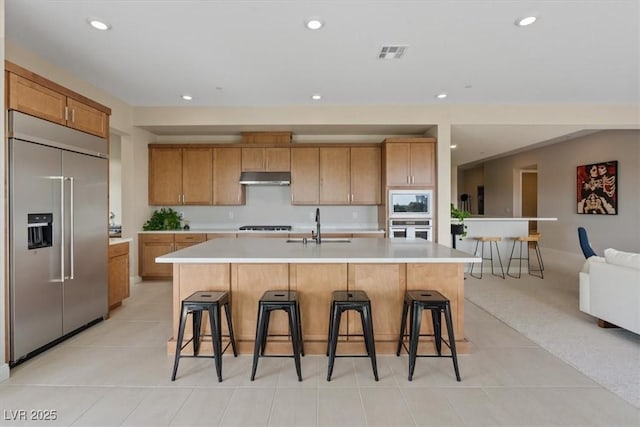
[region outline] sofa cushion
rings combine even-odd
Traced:
[[[607,263],[636,269],[640,270],[640,254],[620,251],[612,248],[609,248],[604,250],[604,257]]]

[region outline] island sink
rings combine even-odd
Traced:
[[[311,243],[315,244],[319,243],[315,239],[311,238],[290,238],[285,241],[288,243],[300,243],[304,244]],[[347,238],[322,238],[321,241],[323,243],[349,243],[353,239]]]

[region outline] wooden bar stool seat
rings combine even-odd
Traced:
[[[514,237],[513,240],[513,245],[507,268],[507,273],[510,277],[519,278],[521,277],[522,261],[526,259],[528,274],[543,279],[544,266],[539,246],[540,234],[531,234],[533,235]],[[534,249],[536,256],[538,265],[538,269],[531,269],[530,258],[530,249]],[[519,265],[518,274],[516,275],[510,273],[510,265],[513,260],[519,260]],[[519,244],[519,250],[518,257],[514,257],[515,248],[517,243]],[[526,243],[526,256],[523,256],[523,251],[522,247]]]
[[[470,238],[476,240],[476,245],[474,251],[474,256],[478,256],[478,249],[481,242],[480,254],[482,261],[486,260],[490,260],[491,264],[491,273],[496,276],[505,278],[505,275],[497,243],[502,241],[502,237],[482,236],[478,236]],[[493,250],[494,246],[501,271],[500,276],[494,272]],[[470,275],[475,278],[481,279],[483,272],[483,261],[480,264],[480,275],[474,275],[473,270],[474,272],[475,263],[471,265]],[[488,258],[484,256],[485,243],[489,243],[490,255]]]

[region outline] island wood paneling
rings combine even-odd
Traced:
[[[171,352],[175,351],[175,341],[178,335],[178,329],[181,312],[181,301],[198,291],[225,291],[230,292],[230,264],[174,264],[173,271],[173,336],[167,347]],[[210,324],[208,313],[204,313],[202,319],[202,334],[211,334]],[[186,324],[183,344],[193,336],[191,319],[189,318]],[[224,309],[221,313],[222,334],[227,336],[228,330]],[[210,338],[206,337],[201,345],[203,355],[213,351],[209,348]],[[192,354],[193,347],[189,345],[182,351],[184,355]]]
[[[234,329],[237,339],[254,342],[255,338],[258,309],[258,302],[265,291],[272,290],[289,291],[289,264],[232,264],[232,286],[234,315],[233,320]],[[277,310],[271,313],[269,328],[269,334],[289,334],[288,318],[285,312]],[[287,339],[283,337],[273,337],[273,338]]]
[[[303,336],[305,341],[327,341],[332,292],[338,290],[347,290],[347,264],[291,264],[290,273],[290,289],[298,291],[301,305]],[[346,318],[342,320],[340,334],[345,334],[347,330]]]

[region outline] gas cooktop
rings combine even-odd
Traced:
[[[247,225],[239,227],[239,230],[243,231],[247,230],[252,231],[291,231],[292,226],[287,225]]]

